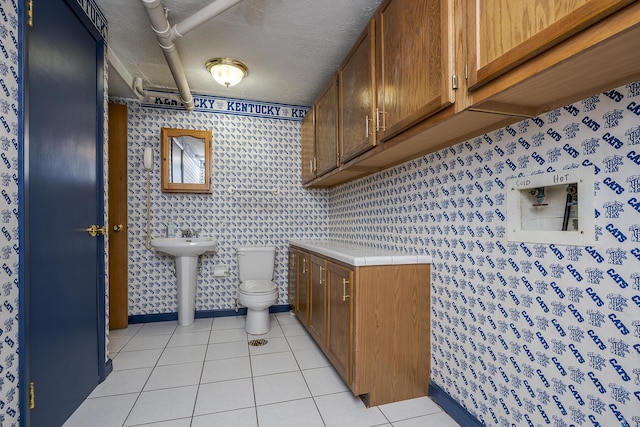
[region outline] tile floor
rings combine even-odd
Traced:
[[[105,381],[99,385],[64,425],[64,427],[111,427],[137,426],[182,427],[228,426],[250,427],[381,426],[409,427],[414,426],[450,427],[459,425],[428,397],[368,408],[351,393],[297,319],[287,313],[272,314],[272,330],[265,336],[251,336],[244,331],[244,317],[227,317],[199,319],[189,327],[179,327],[176,322],[166,322],[130,325],[127,329],[111,331],[109,347],[114,369]],[[248,346],[247,341],[255,338],[267,338],[269,344],[259,347]]]

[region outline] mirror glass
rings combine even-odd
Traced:
[[[211,131],[168,128],[161,128],[162,157],[161,178],[163,192],[198,193],[211,193],[210,181],[211,161]]]

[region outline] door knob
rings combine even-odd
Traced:
[[[118,225],[114,225],[113,229],[115,232],[119,232],[123,229],[123,225],[121,224],[116,224]]]
[[[98,235],[105,235],[106,233],[106,226],[103,226],[99,227],[96,225],[91,224],[85,231],[89,233],[91,237],[95,237]]]

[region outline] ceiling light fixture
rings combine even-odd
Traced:
[[[207,70],[211,73],[215,81],[224,86],[228,87],[237,85],[242,79],[248,75],[248,67],[241,62],[230,58],[215,58],[207,61],[206,66]]]

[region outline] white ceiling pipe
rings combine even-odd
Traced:
[[[179,55],[173,41],[178,38],[233,6],[243,0],[218,0],[206,6],[192,16],[187,18],[172,28],[168,20],[163,6],[160,0],[141,0],[146,8],[153,30],[156,34],[159,44],[163,51],[164,55],[180,94],[180,100],[188,111],[194,110],[194,103]]]
[[[194,102],[184,71],[178,52],[171,38],[171,28],[165,13],[164,8],[160,0],[141,0],[146,8],[153,30],[156,34],[157,38],[180,94],[180,100],[184,105],[187,111],[192,111],[194,108]]]
[[[111,71],[112,71],[119,75],[131,90],[132,92],[140,97],[135,88],[134,83],[134,78],[129,72],[119,58],[112,49],[108,46],[107,52],[109,67],[109,74],[111,77]]]
[[[182,102],[181,96],[172,93],[168,93],[157,91],[143,89],[143,85],[141,77],[136,77],[133,82],[133,90],[139,98],[164,98]]]
[[[174,40],[183,36],[200,25],[204,23],[230,8],[241,2],[243,0],[216,0],[195,13],[191,16],[186,18],[182,21],[172,27],[171,32],[171,39]]]

